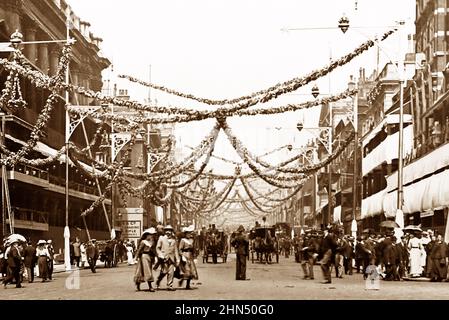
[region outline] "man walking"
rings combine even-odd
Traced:
[[[237,230],[236,234],[231,241],[231,245],[235,248],[236,256],[236,280],[250,280],[246,278],[246,264],[247,258],[249,254],[249,242],[244,234],[245,229],[241,224]]]
[[[79,268],[80,261],[81,257],[81,252],[80,245],[81,245],[80,241],[78,237],[77,236],[74,242],[73,241],[73,246],[74,264],[77,265],[75,266]]]
[[[174,291],[176,290],[173,286],[174,275],[175,267],[179,266],[180,261],[177,242],[173,232],[173,228],[169,225],[164,228],[165,234],[159,237],[156,248],[158,259],[158,263],[162,264],[161,265],[161,270],[155,285],[159,290],[160,283],[165,276],[167,276],[167,291]]]
[[[21,263],[22,258],[20,252],[18,242],[14,242],[6,251],[6,255],[8,267],[8,274],[6,278],[3,283],[5,290],[8,283],[12,283],[14,278],[16,284],[16,288],[22,288],[20,275]]]
[[[332,283],[331,278],[331,271],[330,269],[332,264],[335,259],[335,255],[337,246],[336,235],[335,237],[334,231],[332,227],[328,227],[325,231],[323,240],[321,246],[321,250],[323,254],[322,260],[320,261],[324,279],[323,284],[328,284]]]
[[[54,255],[55,253],[54,248],[52,244],[52,240],[48,240],[47,243],[47,249],[49,253],[50,256],[48,262],[48,270],[49,280],[52,280],[52,278],[54,267]]]
[[[36,250],[32,245],[31,241],[29,240],[27,245],[24,250],[23,257],[24,255],[24,265],[26,269],[28,279],[28,283],[32,283],[34,280],[34,270],[37,260],[36,254]]]

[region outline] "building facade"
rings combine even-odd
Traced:
[[[0,2],[0,42],[8,42],[12,33],[17,30],[24,35],[23,53],[32,67],[48,75],[54,75],[57,69],[61,48],[60,44],[38,43],[25,44],[29,42],[66,39],[66,20],[70,21],[70,36],[76,40],[71,56],[70,69],[70,82],[97,91],[101,91],[102,85],[101,72],[110,65],[109,60],[102,56],[100,48],[101,40],[89,31],[90,24],[78,18],[65,1],[50,0],[34,1],[5,0]],[[19,164],[11,168],[4,168],[2,176],[2,184],[7,190],[10,205],[3,201],[3,235],[11,231],[11,224],[14,224],[14,232],[21,233],[35,242],[41,239],[53,239],[57,252],[63,248],[63,231],[65,224],[65,158],[46,167],[35,168]],[[86,217],[86,225],[81,217],[81,213],[91,205],[99,196],[99,190],[96,181],[84,175],[77,167],[70,163],[69,170],[69,203],[68,218],[71,235],[86,239],[85,226],[89,229],[91,237],[102,239],[110,238],[106,220],[111,218],[110,200],[105,201],[106,212],[100,207]],[[27,79],[21,79],[23,98],[28,104],[26,108],[16,111],[5,109],[3,118],[5,123],[4,142],[8,149],[16,152],[28,139],[35,122],[45,103],[50,91],[35,88]],[[49,121],[44,136],[27,158],[44,158],[55,154],[65,144],[65,99],[60,97]],[[72,135],[71,141],[83,149],[88,144],[80,126]],[[76,95],[71,95],[69,103],[73,105],[96,105],[95,101]],[[86,119],[84,124],[88,138],[92,137],[96,130],[96,125],[92,120]],[[0,74],[0,88],[4,87],[7,73],[3,70]],[[99,181],[100,189],[105,186],[105,181]],[[1,53],[6,59],[10,53]]]

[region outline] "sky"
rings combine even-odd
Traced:
[[[326,66],[330,61],[350,52],[369,37],[385,32],[389,28],[373,28],[373,26],[392,26],[399,20],[405,20],[409,23],[408,31],[413,31],[415,0],[324,0],[316,1],[294,0],[165,0],[161,1],[145,0],[67,0],[77,16],[91,23],[91,32],[103,39],[102,53],[113,62],[114,72],[105,71],[103,79],[129,90],[132,99],[142,101],[149,96],[149,90],[123,80],[117,81],[113,74],[127,74],[146,80],[150,79],[150,67],[152,82],[183,92],[214,99],[233,98],[248,94]],[[305,126],[316,126],[320,110],[319,106],[303,113],[297,112],[279,116],[231,119],[229,122],[234,131],[255,154],[261,154],[285,144],[292,144],[296,149],[310,137],[295,130],[297,121],[304,118]],[[372,49],[359,58],[316,82],[322,94],[337,93],[345,90],[350,75],[358,75],[360,67],[364,67],[368,76],[376,66],[376,49]],[[196,146],[215,124],[213,120],[186,124],[177,128],[177,142],[182,146]],[[174,97],[152,90],[150,96],[160,104],[205,109],[198,103]],[[278,106],[287,103],[295,103],[313,99],[310,94],[313,83],[291,94],[271,102],[265,106]],[[392,60],[398,58],[400,38],[404,49],[407,45],[406,37],[393,36],[382,45]],[[351,27],[345,35],[338,28],[318,30],[280,31],[286,28],[312,28],[335,27],[344,13],[350,20]],[[214,153],[237,161],[237,156],[221,133]],[[211,163],[215,171],[221,173],[232,173],[234,168],[216,160]],[[388,58],[381,52],[381,66]],[[289,156],[284,153],[278,157]]]

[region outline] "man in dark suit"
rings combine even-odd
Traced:
[[[24,265],[27,271],[28,283],[32,283],[34,280],[34,270],[37,260],[36,254],[36,250],[32,245],[30,240],[25,248],[23,253],[24,259]]]
[[[88,263],[92,272],[95,273],[96,273],[96,263],[99,256],[99,250],[96,244],[96,239],[92,239],[89,243],[87,249],[86,248],[86,253],[88,261]]]
[[[328,227],[325,231],[324,237],[321,246],[321,250],[323,257],[321,261],[320,261],[323,274],[324,280],[323,284],[327,284],[332,282],[331,279],[331,272],[330,268],[335,259],[336,250],[338,246],[337,241],[337,237],[332,227]]]
[[[439,234],[434,244],[430,253],[430,257],[432,262],[431,275],[433,282],[437,281],[439,282],[445,280],[447,276],[447,262],[448,246],[444,243],[443,238],[441,234]]]
[[[234,237],[231,241],[231,245],[235,248],[236,256],[236,280],[250,280],[246,278],[246,261],[249,254],[249,242],[244,234],[245,228],[241,225],[240,225]]]
[[[7,276],[3,283],[5,289],[8,283],[12,283],[15,278],[16,288],[22,288],[21,283],[20,275],[21,263],[22,259],[18,242],[13,242],[7,251],[7,259],[8,267],[9,271]]]
[[[48,262],[48,270],[49,280],[52,280],[52,277],[54,269],[54,255],[55,253],[54,248],[52,242],[52,240],[48,240],[47,243],[47,249],[50,255]]]

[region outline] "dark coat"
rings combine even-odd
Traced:
[[[13,245],[9,251],[7,259],[9,268],[13,268],[20,267],[21,263],[21,256],[19,250],[14,246]]]
[[[447,256],[448,246],[443,242],[441,243],[435,242],[432,247],[430,254],[431,259],[445,259]]]
[[[332,255],[335,255],[336,251],[338,247],[337,241],[337,237],[332,233],[330,233],[324,237],[322,242],[321,245],[321,250],[322,254],[326,253],[329,249],[330,250],[332,251]]]
[[[235,249],[235,251],[237,255],[243,255],[248,256],[249,254],[249,242],[243,234],[238,234],[231,240],[231,244]]]
[[[33,268],[35,265],[37,261],[36,253],[36,249],[31,245],[26,246],[23,253],[24,259],[24,263],[25,267],[29,268]]]

